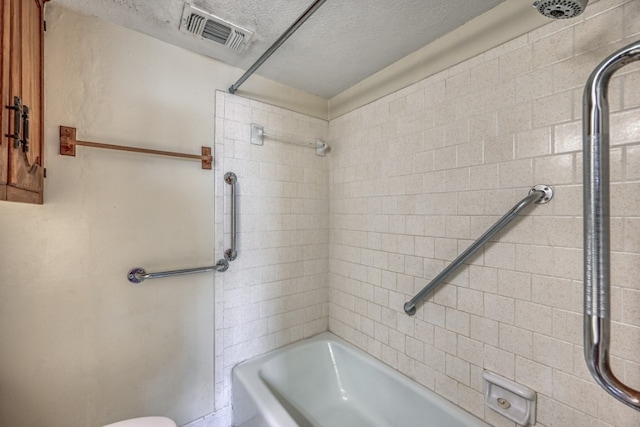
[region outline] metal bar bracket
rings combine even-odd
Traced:
[[[285,143],[301,146],[315,148],[315,152],[317,156],[324,157],[331,150],[329,145],[322,139],[318,138],[313,142],[306,143],[297,141],[283,137],[274,135],[266,134],[262,125],[255,123],[251,123],[251,144],[256,145],[263,146],[265,138]]]
[[[76,146],[83,146],[97,148],[131,152],[146,154],[166,156],[186,159],[201,160],[202,169],[208,170],[212,170],[213,157],[211,153],[211,147],[201,147],[201,155],[158,150],[133,147],[77,140],[77,132],[76,128],[64,126],[60,126],[60,155],[76,157]]]

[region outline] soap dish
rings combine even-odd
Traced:
[[[530,389],[492,372],[484,371],[483,376],[485,383],[484,388],[485,404],[492,409],[520,426],[536,425],[536,392]]]

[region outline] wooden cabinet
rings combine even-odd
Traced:
[[[44,3],[49,0],[0,0],[1,31],[0,58],[0,73],[1,77],[0,96],[2,103],[0,145],[0,200],[42,204],[44,181],[43,112],[44,108],[43,95],[43,57]]]

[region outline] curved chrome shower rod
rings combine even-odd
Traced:
[[[593,377],[605,390],[622,402],[636,410],[640,410],[640,391],[632,389],[620,381],[612,372],[609,359],[610,331],[610,237],[609,156],[609,126],[608,85],[613,74],[619,69],[632,62],[640,60],[640,41],[629,45],[614,53],[597,66],[590,76],[585,87],[583,103],[583,153],[584,229],[584,353],[586,362]]]

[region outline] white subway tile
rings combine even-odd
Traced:
[[[535,390],[543,395],[551,397],[553,394],[553,372],[552,368],[519,356],[516,356],[515,369],[516,373],[515,377],[515,381]]]
[[[484,416],[485,410],[484,401],[484,397],[483,393],[479,392],[459,383],[458,386],[458,405],[465,409],[472,414],[482,419]]]
[[[476,366],[481,367],[483,363],[483,349],[484,345],[482,342],[459,335],[458,338],[458,347],[457,356],[462,359]]]
[[[435,327],[435,334],[434,345],[436,349],[443,351],[447,353],[455,355],[457,352],[457,333],[438,327]]]
[[[533,54],[534,68],[541,68],[553,63],[561,61],[570,58],[573,54],[574,27],[570,27],[566,29],[540,39],[533,43]],[[548,81],[540,85],[551,86]]]
[[[565,91],[542,98],[535,99],[533,102],[533,126],[538,127],[547,126],[570,121],[573,117],[573,95],[572,91]]]
[[[483,293],[475,290],[463,288],[458,288],[457,304],[457,308],[464,312],[481,316],[483,315],[484,311]]]
[[[563,341],[562,341],[538,334],[534,334],[533,343],[533,360],[547,366],[567,372],[573,372],[573,344]]]
[[[578,151],[582,150],[582,122],[572,122],[570,123],[562,124],[554,126],[554,149],[555,153],[561,153]]]
[[[499,343],[499,322],[483,317],[472,315],[470,317],[470,334],[471,338],[492,346],[497,347]]]
[[[551,128],[547,127],[535,129],[518,133],[515,139],[515,157],[518,159],[535,157],[547,155],[551,153]]]
[[[424,310],[424,320],[430,324],[441,328],[445,328],[445,307],[441,305],[427,301],[423,303],[422,309]]]
[[[604,397],[598,400],[598,413],[600,418],[605,422],[607,422],[616,427],[633,427],[640,424],[640,413],[636,410],[629,407],[617,401],[610,399],[608,395],[604,399],[605,393],[602,390],[600,395]]]
[[[499,327],[499,345],[500,349],[505,350],[528,359],[532,359],[533,349],[533,333],[529,331],[516,327],[501,323]]]
[[[624,24],[624,34],[628,37],[632,37],[640,33],[640,24],[637,19],[640,14],[640,5],[636,2],[630,1],[626,2],[623,8]]]
[[[575,49],[577,55],[622,40],[624,27],[623,24],[623,8],[618,7],[592,17],[588,18],[583,22],[575,26],[575,38],[576,36]]]
[[[559,401],[588,414],[592,416],[597,416],[598,406],[598,401],[601,395],[601,389],[597,385],[580,379],[557,370],[553,371],[553,397]]]
[[[469,336],[470,326],[470,321],[469,314],[457,310],[452,308],[446,308],[446,321],[445,323],[447,330],[461,334],[459,335]]]
[[[531,46],[526,44],[520,48],[507,53],[503,55],[499,58],[500,64],[500,75],[501,81],[508,81],[522,75],[526,74],[532,70],[533,66],[532,52],[533,50]]]
[[[547,335],[552,335],[553,329],[553,312],[551,308],[544,305],[531,303],[526,301],[516,300],[515,319],[516,326],[525,329]]]
[[[530,186],[533,181],[533,172],[532,161],[528,159],[519,160],[501,163],[499,169],[499,184],[501,188],[512,188],[515,186]]]
[[[498,111],[498,134],[504,136],[531,129],[532,123],[532,104],[529,102],[523,102],[508,108],[504,108]]]
[[[491,294],[485,294],[484,299],[485,317],[494,320],[511,325],[515,325],[515,301],[514,299]]]
[[[435,391],[442,396],[454,403],[457,403],[458,398],[457,387],[457,382],[453,379],[439,372],[436,372],[435,379]]]
[[[470,385],[470,367],[469,363],[454,356],[447,353],[446,358],[446,374],[450,377],[455,380],[459,383],[468,386]]]
[[[415,378],[417,382],[421,384],[425,387],[433,391],[435,387],[435,377],[436,371],[432,368],[422,363],[415,362],[414,366],[415,374]]]
[[[484,345],[484,368],[489,371],[493,372],[505,377],[513,380],[515,379],[516,365],[516,356],[511,353],[494,347],[490,345]]]
[[[486,244],[485,243],[484,252],[485,265],[489,267],[508,269],[515,269],[516,263],[516,245],[508,243],[490,242]]]
[[[424,356],[425,364],[427,365],[435,371],[441,372],[445,372],[446,357],[446,353],[442,350],[439,349],[434,346],[425,343],[424,350]]]
[[[531,275],[526,273],[522,273],[506,270],[498,270],[498,294],[504,296],[511,297],[522,300],[531,300]]]
[[[553,311],[553,337],[578,345],[582,345],[583,341],[583,317],[582,313],[573,312],[555,309]]]
[[[626,180],[636,180],[640,179],[640,146],[636,145],[626,147]]]

